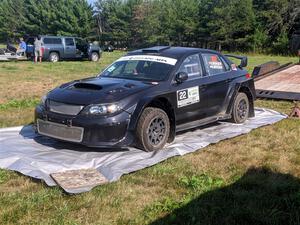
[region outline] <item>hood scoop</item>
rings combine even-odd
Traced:
[[[137,85],[130,83],[128,83],[124,85],[125,87],[130,89],[136,86]]]
[[[100,85],[90,83],[86,83],[80,82],[81,83],[76,83],[74,84],[74,88],[81,89],[97,90],[101,90],[102,88],[102,86]]]

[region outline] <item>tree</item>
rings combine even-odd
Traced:
[[[251,38],[254,31],[254,25],[255,19],[252,4],[252,0],[220,0],[217,4],[213,11],[214,12],[212,20],[208,24],[209,29],[212,37],[215,41],[219,42],[225,46],[225,47],[230,48],[234,51],[238,49],[243,51],[251,49]]]
[[[7,38],[20,37],[24,31],[23,26],[26,22],[25,13],[24,14],[25,8],[24,0],[1,0],[0,3],[1,4],[0,9],[0,40],[5,42]]]
[[[86,37],[89,35],[92,29],[92,9],[90,5],[84,0],[45,0],[41,1],[37,0],[26,0],[27,10],[28,23],[26,25],[26,29],[29,33],[36,34],[42,34],[65,35],[72,35]]]

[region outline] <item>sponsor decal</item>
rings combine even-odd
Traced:
[[[200,101],[199,93],[199,89],[198,86],[194,87],[180,90],[177,91],[177,106],[178,108],[182,107],[196,103]]]
[[[223,68],[223,66],[221,62],[217,61],[209,61],[208,63],[210,68],[213,69],[218,69],[222,70]]]
[[[131,61],[129,60],[136,61],[136,60],[147,61],[163,63],[171,65],[175,65],[177,61],[176,59],[167,57],[160,56],[146,55],[134,55],[130,56],[126,56],[122,57],[116,61]]]
[[[214,62],[218,62],[218,59],[216,55],[212,55],[211,57],[211,61]]]
[[[110,67],[106,70],[109,72],[111,72],[115,70],[115,66],[114,65]]]
[[[231,64],[231,69],[236,71],[237,69],[236,65],[235,64]]]

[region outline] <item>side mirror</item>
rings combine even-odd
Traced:
[[[178,83],[182,83],[188,79],[188,74],[185,72],[180,72],[178,73],[177,73],[175,77],[175,81]]]

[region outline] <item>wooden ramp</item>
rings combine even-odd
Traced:
[[[99,185],[107,183],[108,181],[102,174],[95,169],[79,169],[77,170],[71,170],[54,173],[50,174],[51,176],[59,186],[63,188],[66,192],[71,193],[78,193],[89,190],[90,189]]]
[[[261,77],[255,81],[255,85],[257,97],[279,99],[296,100],[300,100],[300,65],[293,65],[293,66],[273,74],[267,75]]]

